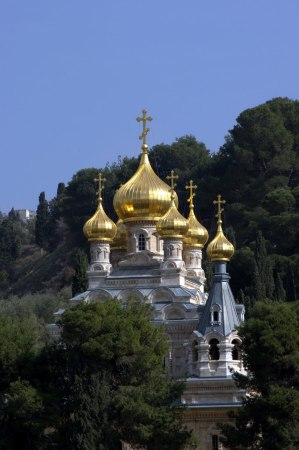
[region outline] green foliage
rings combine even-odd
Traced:
[[[28,294],[21,297],[13,296],[7,299],[0,299],[0,313],[20,320],[24,320],[32,317],[36,318],[36,321],[41,324],[46,324],[53,321],[53,313],[60,307],[65,307],[70,296],[71,293],[67,289],[66,292],[62,291],[56,294],[52,293],[44,293]]]
[[[63,197],[65,190],[65,183],[59,183],[57,189],[57,195],[49,203],[49,211],[47,241],[47,247],[51,250],[55,249],[60,242],[64,239],[66,230],[64,225],[61,219],[62,205]]]
[[[82,229],[84,224],[92,215],[95,211],[97,206],[96,189],[96,184],[94,180],[98,174],[98,170],[94,168],[83,169],[76,173],[65,189],[61,198],[61,215],[72,232],[80,232],[82,235]]]
[[[223,441],[226,446],[233,450],[257,449],[288,450],[293,450],[299,446],[299,340],[298,332],[299,318],[299,303],[280,303],[257,303],[251,313],[251,318],[241,326],[239,331],[242,342],[242,351],[244,364],[249,373],[248,377],[235,373],[236,380],[240,387],[247,389],[248,395],[243,402],[243,407],[235,414],[236,422],[236,427],[228,426],[221,426],[225,437]]]
[[[36,219],[35,232],[35,241],[37,245],[41,248],[45,248],[48,236],[48,232],[49,210],[49,206],[47,201],[45,197],[45,192],[41,192],[39,198],[39,203],[37,209]]]
[[[2,314],[0,316],[0,388],[8,385],[12,380],[16,380],[19,375],[19,371],[25,358],[30,358],[30,357],[36,346],[38,337],[30,319],[25,319],[21,321],[16,318]]]
[[[274,285],[273,270],[271,262],[267,256],[266,242],[261,232],[258,232],[257,235],[255,249],[255,260],[254,283],[254,292],[256,300],[273,299],[273,295],[275,286]]]
[[[18,380],[9,384],[9,388],[4,398],[1,398],[1,406],[0,421],[1,425],[0,438],[0,449],[6,449],[17,450],[21,448],[25,450],[31,450],[40,448],[34,444],[39,441],[39,437],[43,430],[40,418],[42,411],[42,398],[35,388],[34,389],[28,381]]]
[[[79,249],[76,254],[75,265],[75,272],[72,283],[72,296],[74,296],[78,294],[86,291],[88,287],[88,279],[87,274],[88,264],[88,260],[86,254],[83,250]]]
[[[0,265],[4,266],[8,263],[10,263],[16,259],[19,256],[21,247],[21,238],[23,235],[22,227],[19,218],[14,213],[10,213],[10,215],[4,218],[0,223]]]
[[[82,449],[103,448],[118,448],[120,439],[139,445],[146,445],[149,450],[154,449],[159,445],[159,449],[183,449],[190,441],[190,433],[182,426],[181,417],[174,403],[179,397],[184,385],[171,380],[163,368],[163,361],[167,346],[163,331],[150,323],[151,311],[149,305],[129,301],[125,306],[115,299],[101,304],[82,304],[68,310],[60,320],[63,327],[62,338],[63,345],[58,348],[59,353],[62,349],[68,355],[66,360],[68,377],[64,377],[67,369],[62,366],[59,377],[55,377],[66,400],[64,414],[67,418],[60,430],[60,436],[63,448]],[[55,350],[52,357],[56,357]]]

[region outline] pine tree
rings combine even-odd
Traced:
[[[221,424],[224,447],[233,450],[251,450],[255,449],[266,450],[293,450],[299,448],[299,381],[298,377],[299,365],[299,337],[298,333],[299,319],[299,303],[274,302],[270,303],[258,302],[251,311],[251,317],[240,326],[239,333],[242,343],[241,348],[244,366],[248,371],[246,375],[235,372],[234,377],[239,387],[246,390],[250,395],[244,396],[242,406],[236,413],[232,413],[231,417],[235,418],[235,425]]]
[[[75,274],[73,278],[72,287],[72,295],[74,296],[78,294],[86,291],[88,287],[88,279],[87,274],[88,264],[88,260],[85,252],[81,249],[79,249],[76,254],[75,267]]]
[[[39,198],[39,203],[37,209],[36,221],[35,232],[35,239],[36,243],[41,249],[45,248],[47,241],[49,213],[49,206],[47,201],[45,197],[45,192],[41,192]]]

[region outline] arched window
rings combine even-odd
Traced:
[[[198,360],[198,350],[197,345],[198,347],[198,343],[197,341],[193,341],[192,346],[192,362],[197,362]]]
[[[139,251],[145,250],[145,235],[142,233],[140,233],[138,239],[138,247]]]
[[[232,359],[235,360],[240,360],[240,344],[239,340],[235,339],[232,342],[232,343],[234,346],[232,350]]]
[[[214,322],[218,322],[219,320],[219,312],[217,311],[213,311],[213,320]]]
[[[220,325],[221,323],[221,319],[222,311],[221,306],[217,304],[213,304],[211,307],[210,312],[210,317],[211,325]]]
[[[214,338],[215,339],[211,339],[209,343],[209,356],[210,360],[219,360],[220,355],[219,348],[218,346],[219,342],[218,340]]]

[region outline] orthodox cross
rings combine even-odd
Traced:
[[[147,134],[150,130],[150,129],[146,127],[146,122],[149,121],[149,122],[152,121],[152,117],[148,116],[146,116],[147,112],[145,109],[142,112],[142,117],[138,117],[136,118],[137,122],[143,122],[143,128],[142,133],[139,137],[139,139],[143,141],[143,145],[146,145],[146,138]]]
[[[226,203],[226,201],[221,199],[221,194],[218,194],[217,198],[218,199],[213,201],[213,204],[217,204],[217,212],[216,216],[218,220],[217,222],[218,224],[222,222],[221,219],[221,214],[224,210],[225,209],[221,208],[221,205]]]
[[[101,197],[102,190],[104,189],[104,182],[106,182],[107,181],[105,177],[103,177],[101,172],[99,172],[98,176],[99,177],[94,179],[95,182],[98,182],[98,192],[97,190],[98,199],[99,203],[102,199],[102,195]]]
[[[186,189],[189,189],[190,193],[190,198],[189,196],[188,202],[190,203],[190,207],[194,206],[193,205],[193,198],[196,194],[193,191],[198,188],[198,186],[194,184],[193,185],[193,180],[190,180],[190,184],[185,186]]]
[[[174,180],[179,178],[179,176],[178,175],[174,175],[174,170],[171,170],[171,175],[166,177],[166,179],[170,180],[171,190],[174,191],[174,189],[177,185],[174,181]]]

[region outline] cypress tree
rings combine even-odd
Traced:
[[[35,241],[37,245],[41,248],[45,247],[47,241],[49,213],[49,206],[47,201],[45,197],[45,192],[41,192],[39,198],[39,203],[37,209],[36,221],[35,232]]]
[[[49,208],[48,231],[48,246],[50,251],[54,250],[59,243],[63,238],[63,227],[61,221],[61,201],[63,197],[63,194],[65,190],[65,184],[61,182],[58,184],[56,197],[53,198],[49,203]]]
[[[254,286],[255,296],[256,300],[273,299],[274,287],[275,289],[273,274],[273,269],[272,265],[267,256],[266,242],[263,236],[261,231],[258,231],[256,239],[255,254]]]
[[[285,301],[286,299],[286,292],[284,288],[282,280],[280,275],[276,270],[275,272],[275,288],[274,295],[276,300],[279,301]]]
[[[61,181],[58,185],[57,190],[57,198],[59,197],[64,193],[65,189],[65,184],[62,182]]]
[[[294,273],[290,262],[289,261],[288,265],[286,277],[286,300],[289,301],[295,301],[297,298],[296,288],[294,276]]]
[[[76,254],[75,267],[75,273],[73,278],[72,287],[72,295],[74,296],[78,294],[86,291],[88,287],[88,279],[87,274],[88,264],[88,260],[85,252],[81,249],[79,249]]]

